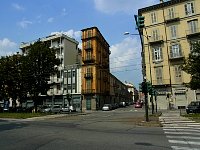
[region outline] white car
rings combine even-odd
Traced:
[[[112,108],[111,104],[104,104],[104,106],[102,108],[103,111],[107,111],[112,110]]]

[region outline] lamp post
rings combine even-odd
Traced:
[[[143,92],[145,96],[145,113],[147,123],[149,121],[148,112],[148,92],[147,87],[146,72],[146,68],[145,71],[143,73],[143,86],[144,84],[143,88],[144,88]],[[134,34],[127,32],[125,32],[124,35],[139,35],[141,40],[142,52],[143,54],[144,52],[144,44],[143,37],[144,37],[148,40],[150,39],[148,38],[152,36],[150,35],[144,35],[138,34]],[[145,67],[145,59],[143,56],[143,61],[142,66],[143,64],[143,70]],[[150,63],[150,57],[149,48],[149,44],[148,46],[149,60],[149,65]],[[152,83],[151,70],[151,64],[150,66],[150,77]],[[152,99],[151,101],[153,102]]]

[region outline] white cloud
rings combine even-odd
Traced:
[[[51,23],[55,20],[53,19],[55,18],[51,17],[49,18],[48,18],[47,22]]]
[[[115,72],[123,70],[131,67],[134,68],[139,68],[141,63],[140,58],[141,47],[138,44],[139,41],[135,38],[127,37],[129,38],[125,38],[124,40],[117,44],[111,46],[110,48],[111,52],[110,59],[110,64],[111,72]],[[125,67],[126,66],[128,67]]]
[[[24,20],[18,23],[18,24],[20,27],[25,28],[29,25],[33,23],[32,22],[27,20]]]
[[[7,38],[5,38],[1,40],[0,38],[0,56],[3,56],[10,55],[17,51],[17,47],[18,47],[16,43],[11,41]]]
[[[137,10],[140,8],[144,7],[158,3],[158,0],[150,0],[146,1],[136,0],[93,0],[95,5],[95,7],[98,11],[109,14],[113,14],[117,12],[122,12],[130,14],[135,13],[137,13]]]
[[[16,3],[13,3],[12,6],[14,9],[19,10],[24,10],[24,7],[23,7]]]

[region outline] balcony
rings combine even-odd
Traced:
[[[82,57],[82,61],[85,63],[94,63],[95,61],[94,56],[89,56],[91,57]]]
[[[93,48],[92,44],[89,44],[83,47],[85,48],[83,49],[88,50],[92,50]]]
[[[177,13],[175,13],[172,15],[165,16],[165,22],[166,24],[175,22],[180,21],[179,14]]]
[[[195,29],[186,30],[186,37],[188,38],[192,38],[196,37],[200,35],[200,28],[193,28]]]
[[[92,79],[93,77],[93,73],[85,73],[84,76],[84,78],[88,79]]]
[[[185,58],[184,57],[183,52],[180,51],[179,53],[170,53],[169,59],[172,60],[177,60]]]
[[[82,89],[82,94],[87,95],[94,94],[95,93],[95,89]]]
[[[170,79],[160,79],[158,80],[152,80],[152,85],[155,86],[166,86],[170,85]]]
[[[150,37],[149,39],[149,43],[150,45],[157,44],[162,44],[164,42],[163,37],[164,36],[157,36],[153,37]]]

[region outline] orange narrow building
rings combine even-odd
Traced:
[[[110,103],[110,80],[109,59],[110,52],[109,47],[109,45],[100,32],[97,27],[90,27],[92,28],[87,28],[82,30],[82,83],[82,109],[83,111],[90,110],[97,110],[101,109],[104,104],[109,103]]]

